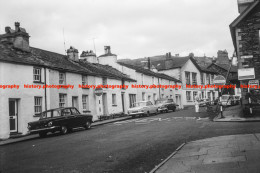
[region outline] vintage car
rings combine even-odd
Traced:
[[[239,106],[240,102],[241,97],[237,95],[234,95],[234,101],[237,106],[238,104]]]
[[[30,134],[34,134],[38,133],[40,137],[45,137],[49,131],[53,133],[57,131],[59,131],[61,134],[65,134],[69,132],[74,128],[79,127],[83,127],[88,130],[91,126],[93,116],[89,114],[82,114],[74,107],[67,107],[65,108],[58,108],[45,111],[40,114],[40,118],[38,121],[30,122],[28,124],[28,129]]]
[[[220,98],[220,104],[224,106],[230,106],[235,105],[235,103],[234,96],[232,95],[222,95]]]
[[[137,102],[133,104],[133,107],[128,109],[128,114],[134,118],[134,117],[138,116],[142,116],[144,115],[149,116],[151,114],[157,114],[158,112],[158,110],[156,106],[150,101],[139,101],[141,102]]]
[[[210,104],[210,100],[208,99],[203,99],[199,101],[199,106],[202,107],[207,105]]]
[[[161,112],[168,112],[170,110],[175,111],[177,106],[179,106],[175,103],[174,103],[173,99],[163,98],[165,99],[160,99],[155,101],[155,105],[158,107],[158,111]]]

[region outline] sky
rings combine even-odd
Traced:
[[[111,46],[112,53],[117,54],[119,59],[126,58],[132,59],[152,56],[161,55],[171,52],[172,55],[179,54],[182,56],[188,55],[191,51],[197,56],[217,56],[217,51],[226,49],[231,57],[234,50],[229,29],[229,25],[238,15],[237,0],[74,0],[72,1],[66,0],[0,0],[0,34],[3,34],[6,26],[14,27],[14,22],[18,21],[21,25],[30,34],[30,46],[63,54],[65,54],[65,50],[72,46],[76,48],[80,51],[95,50],[98,56],[104,54],[104,46]]]

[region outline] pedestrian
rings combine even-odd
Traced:
[[[195,112],[199,112],[199,96],[197,94],[195,97]]]

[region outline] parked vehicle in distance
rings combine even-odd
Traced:
[[[175,111],[177,106],[179,106],[175,103],[174,103],[173,99],[165,98],[164,99],[160,99],[155,101],[155,105],[157,106],[159,112],[168,112],[170,110]]]
[[[231,106],[235,104],[234,100],[234,96],[232,95],[222,95],[220,98],[220,104],[224,106]]]
[[[205,106],[210,103],[210,100],[208,99],[203,99],[199,101],[199,106],[201,107]]]
[[[234,95],[234,101],[236,105],[239,105],[240,103],[240,98],[241,100],[240,96],[236,95]]]
[[[61,134],[65,134],[69,132],[74,128],[79,127],[83,127],[88,130],[91,126],[93,116],[89,114],[82,114],[74,107],[67,107],[65,108],[58,108],[45,111],[41,113],[40,118],[38,121],[30,122],[28,124],[28,129],[30,134],[36,134],[38,133],[40,137],[45,137],[49,131],[53,133],[59,130]]]
[[[149,116],[149,115],[154,113],[154,114],[158,113],[158,110],[156,106],[150,101],[139,101],[141,102],[137,102],[133,104],[133,107],[128,109],[128,114],[134,118],[137,116],[140,116],[145,115]]]

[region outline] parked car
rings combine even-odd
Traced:
[[[156,106],[150,101],[139,101],[141,102],[137,102],[133,104],[133,107],[128,109],[128,114],[134,118],[134,117],[139,116],[145,115],[149,116],[149,115],[154,113],[154,114],[158,113],[158,110]]]
[[[45,137],[49,131],[53,133],[59,130],[61,134],[65,134],[69,132],[74,128],[79,127],[83,127],[88,130],[91,126],[93,116],[89,114],[82,114],[74,107],[67,107],[65,108],[58,108],[45,111],[41,113],[40,118],[38,121],[30,122],[28,124],[28,129],[30,134],[36,134],[38,133],[40,137]]]
[[[220,104],[224,106],[231,106],[235,104],[234,97],[233,95],[222,95],[220,98]]]
[[[234,97],[234,101],[236,105],[240,104],[240,98],[241,100],[240,96],[236,95]]]
[[[168,112],[170,110],[175,111],[177,106],[179,106],[175,103],[174,103],[173,99],[163,98],[165,99],[160,99],[155,101],[155,105],[158,107],[158,111],[161,112]]]
[[[205,106],[210,103],[210,100],[208,99],[203,99],[199,101],[199,106],[201,107]]]

